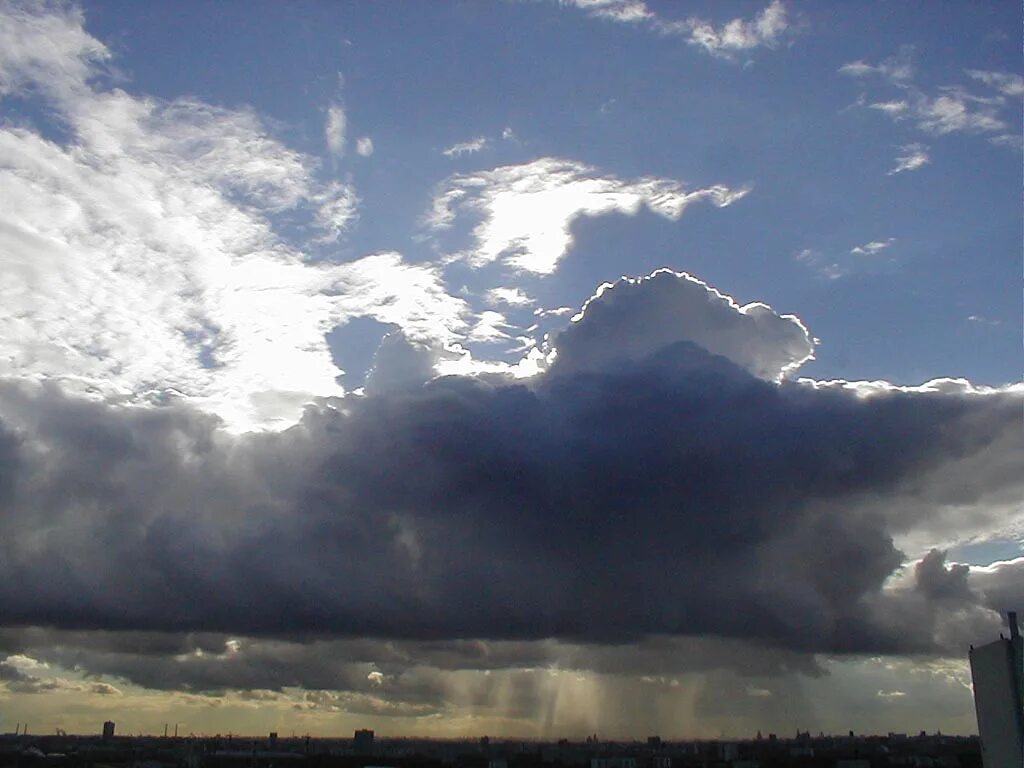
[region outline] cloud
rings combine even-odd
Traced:
[[[822,253],[810,248],[805,248],[795,254],[794,259],[808,267],[821,277],[831,280],[839,279],[852,273],[850,267],[842,265],[838,261],[826,259]]]
[[[71,98],[75,92],[85,89],[89,80],[97,74],[98,66],[111,59],[111,53],[103,44],[85,32],[82,12],[70,6],[54,4],[41,12],[42,5],[14,3],[8,5],[0,17],[0,95],[4,96],[37,87],[50,94],[64,99]]]
[[[1009,97],[1024,97],[1024,77],[1018,74],[994,71],[974,70],[967,70],[967,74],[974,79],[992,88]]]
[[[896,158],[896,163],[887,175],[894,175],[901,172],[917,170],[930,162],[929,148],[925,145],[918,143],[904,144],[900,149],[900,153]]]
[[[880,689],[877,693],[877,697],[887,700],[902,698],[906,696],[906,692],[899,690],[890,690],[888,691]]]
[[[585,11],[591,16],[614,21],[630,23],[656,18],[642,0],[570,0],[566,5],[573,5]]]
[[[563,375],[638,362],[662,348],[678,342],[693,342],[714,355],[722,356],[760,378],[775,380],[812,358],[814,346],[806,328],[795,315],[780,316],[765,304],[754,302],[741,307],[728,297],[688,274],[660,270],[645,278],[621,280],[601,286],[569,326],[555,340],[557,360],[554,370]]]
[[[1009,148],[1019,152],[1024,151],[1024,138],[1019,134],[1003,134],[989,138],[989,142],[996,146]]]
[[[374,151],[374,144],[372,140],[369,136],[362,136],[357,141],[356,148],[357,154],[363,157],[369,157],[373,155]]]
[[[995,610],[1004,613],[1009,610],[1018,610],[1024,602],[1024,556],[1011,560],[996,562],[986,566],[970,566],[969,582],[973,591],[983,596],[984,603]]]
[[[989,139],[997,145],[1014,143],[1000,140],[1008,129],[1011,112],[1019,111],[1008,107],[1007,97],[1015,97],[1024,92],[1024,79],[1007,73],[967,70],[967,74],[975,80],[997,91],[995,96],[980,96],[959,85],[944,85],[930,93],[914,84],[913,49],[903,46],[898,54],[874,65],[861,61],[848,62],[838,70],[840,74],[859,79],[873,79],[895,90],[898,97],[872,102],[866,105],[897,122],[911,122],[920,130],[932,136],[940,136],[956,133],[981,134],[1000,134]],[[928,160],[926,151],[911,149],[906,166],[900,158],[890,174],[921,167]],[[906,147],[917,147],[921,145],[910,144]],[[1013,123],[1018,122],[1014,114]]]
[[[918,125],[922,130],[935,135],[941,135],[957,132],[997,132],[1005,129],[1008,125],[997,116],[994,110],[986,105],[972,107],[968,97],[958,92],[932,98],[923,96],[916,104],[915,116]]]
[[[75,692],[84,692],[101,696],[120,695],[121,691],[109,683],[98,681],[83,683],[72,681],[51,673],[49,664],[22,653],[10,654],[0,662],[0,684],[4,685],[9,693],[18,694],[39,694]]]
[[[779,649],[761,648],[755,654],[746,642],[726,639],[674,637],[650,637],[631,646],[577,643],[551,640],[525,641],[462,640],[430,641],[318,638],[234,638],[239,649],[227,654],[225,636],[182,634],[144,635],[148,643],[139,641],[137,632],[72,632],[35,627],[0,631],[0,647],[18,648],[46,659],[57,669],[76,668],[151,689],[212,694],[238,690],[248,700],[271,701],[290,696],[295,689],[384,695],[391,701],[441,707],[451,703],[456,672],[465,679],[505,672],[540,671],[544,676],[557,669],[571,674],[670,676],[728,670],[750,678],[770,678],[798,672],[814,678],[823,671],[811,657]]]
[[[108,88],[97,64],[109,58],[105,48],[83,31],[81,15],[40,5],[28,10],[16,5],[0,10],[0,32],[10,44],[0,47],[0,71],[5,89],[38,88],[48,107],[69,127],[67,144],[57,143],[26,125],[0,125],[0,181],[6,191],[0,226],[5,278],[0,285],[0,374],[52,380],[85,395],[139,403],[183,399],[221,417],[235,430],[288,427],[313,398],[344,394],[324,334],[355,317],[366,316],[402,325],[411,337],[446,344],[465,323],[466,303],[447,294],[440,274],[431,267],[408,265],[399,254],[373,254],[342,264],[320,258],[320,249],[340,236],[355,220],[357,199],[351,187],[324,178],[319,162],[280,143],[251,109],[228,110],[190,99],[163,101]],[[344,123],[340,107],[328,110],[328,136],[340,152]],[[278,226],[312,233],[309,241],[292,246],[279,234]]]
[[[897,117],[905,113],[909,108],[908,102],[901,100],[895,100],[884,102],[878,102],[870,104],[870,108],[875,109],[884,113],[891,117]]]
[[[688,28],[688,41],[714,55],[727,56],[739,51],[746,51],[761,47],[775,47],[790,28],[790,24],[784,4],[778,0],[775,0],[751,20],[733,19],[717,29],[712,23],[701,20],[691,20],[684,23],[682,30]]]
[[[571,225],[581,217],[618,213],[634,215],[643,207],[670,220],[678,220],[690,204],[706,200],[719,207],[725,207],[742,198],[751,190],[749,186],[736,189],[721,185],[687,191],[683,185],[673,180],[649,177],[628,181],[609,176],[599,176],[594,169],[581,163],[553,158],[542,158],[526,164],[499,167],[489,171],[456,175],[446,181],[435,196],[432,211],[425,223],[436,232],[450,227],[460,214],[480,219],[473,232],[476,245],[462,254],[471,265],[479,267],[499,260],[517,271],[546,275],[553,273],[572,245]]]
[[[347,123],[347,118],[342,107],[336,104],[332,104],[328,107],[325,125],[325,138],[329,152],[333,155],[340,158],[345,153],[345,146]]]
[[[887,58],[876,65],[872,65],[860,60],[847,63],[840,67],[838,72],[843,75],[856,78],[879,78],[899,87],[907,87],[915,75],[915,68],[913,62],[913,48],[909,46],[902,46],[896,55]]]
[[[895,238],[890,237],[884,240],[878,241],[873,241],[851,248],[850,253],[857,255],[874,255],[890,247],[895,242]]]
[[[784,3],[774,0],[750,20],[737,18],[717,26],[710,21],[693,17],[682,20],[667,19],[652,11],[643,0],[563,0],[563,3],[578,7],[592,17],[628,24],[641,24],[662,35],[682,37],[690,44],[718,57],[731,58],[738,52],[750,51],[760,47],[775,48],[794,28]]]
[[[442,151],[442,154],[448,157],[459,157],[465,155],[478,153],[488,146],[489,140],[484,137],[477,137],[472,139],[454,144]]]
[[[0,386],[0,542],[0,613],[9,624],[118,630],[231,632],[236,636],[318,633],[427,641],[477,637],[514,640],[627,641],[654,635],[707,634],[806,652],[931,652],[948,647],[948,602],[935,590],[885,586],[904,560],[892,538],[920,527],[945,508],[959,510],[951,525],[992,525],[990,498],[1020,498],[1020,474],[1005,471],[1024,457],[1017,421],[1022,398],[1018,390],[978,390],[943,382],[914,390],[772,380],[810,351],[805,329],[762,305],[739,306],[688,276],[659,273],[603,290],[556,341],[557,363],[525,384],[502,377],[444,377],[421,386],[332,399],[307,408],[301,424],[281,433],[230,435],[185,403],[156,408],[99,403],[67,395],[57,386],[7,382]],[[989,630],[995,614],[979,601],[957,623],[956,641]],[[611,614],[593,607],[613,603],[620,608]]]
[[[122,695],[121,690],[111,684],[103,682],[95,682],[88,684],[87,689],[89,693],[106,696],[118,696]]]
[[[500,287],[488,290],[487,295],[488,300],[494,304],[502,304],[514,307],[523,307],[532,305],[535,301],[524,293],[521,289],[513,287]]]

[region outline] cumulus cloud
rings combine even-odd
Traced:
[[[363,157],[369,157],[373,155],[374,151],[374,144],[371,137],[367,136],[363,136],[357,140],[356,147],[357,154]]]
[[[757,304],[742,308],[688,276],[662,273],[604,290],[556,342],[558,362],[526,385],[501,378],[446,377],[421,386],[333,400],[307,409],[301,424],[281,434],[228,435],[212,419],[183,404],[153,408],[102,404],[69,396],[56,387],[7,382],[0,389],[2,472],[0,611],[8,623],[90,628],[275,634],[312,632],[427,640],[463,637],[616,641],[655,635],[707,634],[741,638],[800,651],[872,652],[945,648],[920,625],[908,634],[902,600],[937,618],[943,608],[934,589],[887,591],[887,581],[904,560],[892,536],[918,525],[928,509],[950,505],[982,520],[992,492],[1019,496],[1021,480],[1003,470],[1021,459],[1020,392],[938,385],[914,390],[833,386],[770,380],[811,351],[803,325]],[[990,627],[991,609],[979,604],[961,634]],[[642,552],[625,573],[610,552]],[[598,335],[606,339],[602,355],[592,345]],[[633,333],[611,333],[618,322]]]
[[[812,653],[949,652],[991,634],[1019,582],[1019,564],[968,571],[936,552],[908,564],[893,539],[950,510],[949,525],[991,527],[1003,501],[1021,494],[1020,393],[941,381],[917,389],[875,384],[774,381],[814,349],[803,324],[759,304],[743,306],[688,275],[664,271],[602,288],[554,343],[556,364],[523,383],[499,376],[433,378],[443,347],[395,333],[378,350],[365,395],[324,399],[286,432],[234,435],[184,401],[156,407],[85,401],[52,384],[0,381],[0,616],[0,651],[36,666],[0,665],[10,691],[118,695],[106,681],[76,682],[60,671],[71,669],[160,690],[192,691],[227,702],[239,690],[282,705],[398,718],[467,712],[534,723],[539,735],[579,725],[582,702],[599,702],[615,723],[661,722],[657,710],[630,713],[622,702],[689,701],[695,726],[712,728],[718,710],[783,697],[794,671],[813,677],[824,671]],[[369,271],[401,265],[397,257],[380,255]]]
[[[317,160],[286,147],[252,111],[134,96],[107,86],[103,67],[111,56],[67,6],[12,6],[0,10],[0,95],[37,90],[69,131],[59,142],[27,125],[0,127],[0,242],[5,278],[0,285],[0,572],[0,680],[8,692],[114,697],[134,695],[127,684],[202,694],[204,701],[292,706],[311,713],[356,712],[369,717],[536,716],[538,732],[590,728],[604,708],[637,727],[673,723],[680,710],[655,707],[670,694],[693,717],[792,700],[785,674],[821,675],[828,665],[813,653],[957,652],[998,625],[997,611],[1020,600],[1021,560],[977,568],[952,563],[936,544],[1020,525],[1021,389],[983,389],[950,379],[902,389],[880,382],[794,382],[791,373],[813,353],[814,342],[800,320],[757,302],[742,305],[692,276],[666,271],[602,286],[567,327],[519,365],[479,364],[459,343],[514,341],[513,313],[563,318],[572,308],[530,309],[534,297],[506,283],[480,294],[488,308],[478,312],[446,289],[446,264],[412,263],[397,253],[376,253],[339,264],[315,249],[339,237],[355,218],[355,191],[325,178]],[[570,160],[546,159],[453,177],[439,189],[429,222],[438,231],[468,220],[475,245],[460,255],[473,267],[494,263],[543,277],[558,269],[579,217],[650,210],[673,221],[695,200],[726,206],[749,191],[720,185],[691,190],[668,178],[617,179]],[[362,393],[341,390],[323,334],[358,317],[395,327],[376,352]],[[774,3],[750,20],[680,26],[677,33],[717,55],[778,44],[790,29],[783,5]],[[587,9],[609,19],[656,25],[643,2],[595,1]],[[344,111],[332,104],[324,135],[335,157],[346,149]],[[279,223],[313,235],[300,249],[279,236]],[[1012,82],[971,75],[1005,98]],[[241,434],[248,425],[292,428]],[[354,151],[368,156],[373,145],[363,136]],[[869,692],[913,689],[874,683]],[[889,240],[857,247],[875,253]]]
[[[740,307],[732,299],[690,275],[660,269],[648,277],[637,279],[624,278],[616,283],[602,285],[566,330],[556,337],[557,361],[555,370],[563,374],[600,370],[616,365],[627,365],[644,359],[663,347],[679,342],[692,342],[714,355],[722,356],[760,378],[775,380],[812,358],[814,346],[805,326],[793,315],[780,316],[765,304],[756,302]]]
[[[725,58],[761,47],[775,48],[793,29],[793,24],[785,5],[779,0],[774,0],[751,19],[736,18],[719,25],[708,20],[692,17],[682,20],[668,19],[654,12],[641,0],[563,0],[564,4],[574,5],[593,17],[621,23],[641,24],[660,34],[681,37],[691,44],[714,56]]]
[[[492,170],[453,176],[443,184],[434,199],[432,211],[425,223],[435,231],[447,229],[460,214],[479,219],[473,231],[475,246],[462,254],[474,267],[500,261],[518,271],[544,275],[554,272],[572,244],[571,225],[581,217],[619,213],[634,215],[643,207],[668,219],[678,220],[689,205],[706,200],[721,208],[738,201],[750,191],[749,187],[733,189],[722,184],[690,191],[677,181],[648,177],[627,181],[600,175],[593,168],[577,162],[553,158],[542,158],[526,164],[500,167]]]

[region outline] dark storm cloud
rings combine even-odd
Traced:
[[[70,398],[53,388],[5,383],[0,393],[15,460],[5,465],[0,610],[7,623],[92,628],[274,633],[313,632],[404,638],[572,638],[617,642],[652,634],[712,634],[751,638],[802,650],[898,650],[907,643],[873,620],[882,584],[903,559],[890,540],[886,519],[858,504],[863,495],[913,496],[915,478],[980,450],[1015,428],[1019,396],[891,392],[864,399],[844,391],[767,383],[689,343],[678,343],[626,368],[548,377],[531,388],[446,378],[405,394],[348,400],[308,411],[301,425],[282,434],[228,437],[208,418],[186,408],[126,409]]]
[[[374,387],[376,394],[319,403],[287,432],[231,436],[212,418],[181,403],[134,409],[69,396],[55,385],[0,381],[0,615],[7,626],[40,625],[72,630],[137,630],[142,647],[188,631],[223,657],[223,633],[285,637],[322,636],[444,642],[459,638],[526,640],[555,638],[584,644],[630,642],[652,635],[732,637],[795,651],[858,652],[934,651],[944,643],[934,629],[962,573],[929,559],[918,568],[918,588],[899,593],[882,587],[904,560],[891,537],[930,520],[929,508],[969,509],[1020,492],[1021,433],[1019,392],[977,392],[951,381],[927,390],[904,390],[771,381],[812,350],[805,327],[761,304],[744,308],[687,275],[663,272],[603,289],[556,342],[559,357],[550,371],[524,384],[498,378],[447,377],[429,383]],[[215,665],[182,686],[271,688],[309,683],[291,668],[273,666],[274,650],[252,663],[272,670],[247,673],[247,664]],[[313,670],[339,687],[354,685],[347,669]],[[178,657],[167,649],[121,649],[120,655]]]

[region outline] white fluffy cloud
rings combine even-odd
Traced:
[[[363,157],[369,157],[373,155],[374,151],[374,144],[371,137],[367,136],[363,136],[358,139],[356,145],[356,153]]]
[[[504,304],[509,306],[518,307],[530,306],[535,301],[518,288],[499,287],[487,291],[487,299],[493,304]]]
[[[756,376],[771,380],[779,379],[813,357],[814,343],[802,322],[793,315],[780,315],[763,303],[755,302],[740,306],[731,298],[689,274],[660,270],[644,278],[623,278],[615,283],[602,285],[569,326],[555,340],[557,370],[561,373],[588,371],[639,361],[658,350],[679,342],[691,342],[713,354],[727,358]]]
[[[446,341],[463,322],[464,302],[447,295],[438,274],[428,267],[407,265],[398,254],[377,254],[343,264],[312,261],[306,252],[278,237],[274,222],[280,218],[313,226],[312,244],[337,238],[354,219],[357,201],[352,188],[323,178],[317,160],[281,144],[251,111],[223,109],[189,99],[163,102],[103,87],[95,64],[110,54],[82,29],[82,18],[75,12],[30,12],[9,6],[0,15],[0,81],[5,92],[39,87],[70,131],[66,146],[22,125],[0,127],[0,182],[5,192],[0,217],[0,374],[59,379],[81,391],[139,401],[182,396],[227,419],[235,429],[289,425],[312,396],[342,394],[324,333],[352,317],[363,315],[402,325],[412,337]],[[328,116],[328,138],[335,152],[343,147],[344,113],[332,106]]]
[[[668,219],[678,220],[691,203],[707,200],[718,207],[728,206],[748,194],[750,187],[734,189],[721,184],[691,191],[674,180],[650,177],[627,181],[598,174],[595,169],[581,163],[555,158],[542,158],[529,163],[451,177],[437,194],[428,223],[435,231],[449,227],[461,212],[481,219],[474,229],[475,246],[462,254],[475,267],[501,260],[515,270],[542,275],[552,274],[572,244],[571,225],[580,217],[618,213],[633,215],[644,207]]]

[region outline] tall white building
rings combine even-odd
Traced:
[[[1024,764],[1024,643],[1019,632],[1015,612],[1008,614],[1010,629],[1010,639],[1003,638],[977,648],[972,647],[969,655],[973,683],[975,703],[984,768],[1022,768]]]

